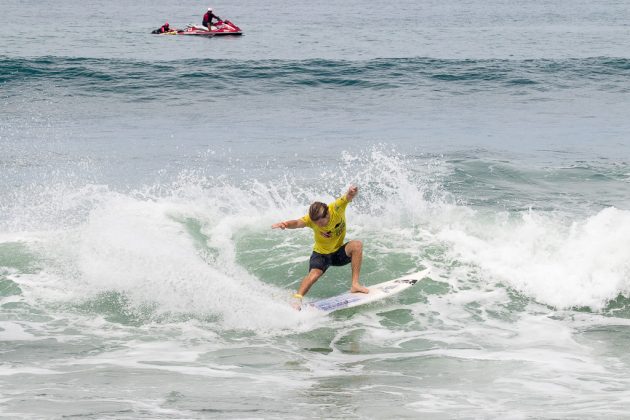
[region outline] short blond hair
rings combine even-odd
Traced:
[[[328,207],[325,203],[319,202],[315,202],[310,205],[309,210],[309,216],[312,221],[316,221],[325,218],[328,214]]]

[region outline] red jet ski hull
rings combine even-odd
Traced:
[[[217,22],[216,25],[213,25],[211,30],[209,31],[205,28],[198,26],[190,26],[183,30],[177,32],[178,35],[207,36],[205,37],[233,35],[234,36],[242,35],[241,29],[228,20],[225,21]]]

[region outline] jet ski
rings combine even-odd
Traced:
[[[242,30],[237,26],[228,20],[223,20],[225,21],[220,21],[213,25],[212,25],[210,31],[205,27],[197,25],[188,25],[185,29],[177,31],[177,35],[184,35],[203,36],[210,37],[215,36],[238,35],[242,35]]]

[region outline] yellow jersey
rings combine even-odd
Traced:
[[[346,228],[345,211],[348,204],[349,203],[345,195],[344,195],[328,205],[328,212],[330,216],[328,224],[324,227],[320,227],[311,220],[308,214],[301,218],[309,228],[313,230],[315,243],[312,251],[322,254],[330,254],[335,252],[343,245],[346,232]]]

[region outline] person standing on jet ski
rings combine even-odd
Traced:
[[[213,13],[212,8],[210,7],[203,17],[202,24],[203,26],[208,28],[208,30],[211,30],[212,22],[213,18],[217,20],[218,21],[222,21],[222,19],[214,14]]]

